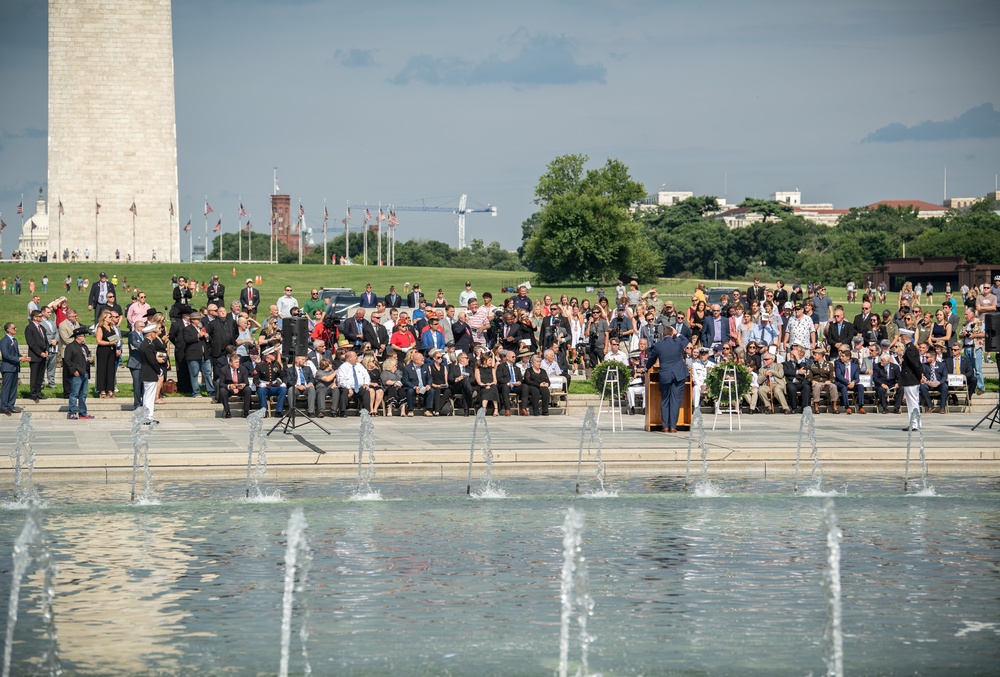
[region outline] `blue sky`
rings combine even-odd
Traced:
[[[259,230],[266,223],[273,168],[277,166],[280,188],[305,206],[308,224],[319,230],[325,197],[333,220],[341,218],[346,201],[455,206],[464,191],[473,207],[498,206],[499,216],[469,215],[466,236],[517,247],[521,222],[533,212],[533,188],[549,161],[564,153],[586,153],[593,167],[618,157],[650,193],[664,187],[720,196],[727,187],[730,201],[798,188],[806,201],[850,207],[885,199],[942,200],[944,166],[948,166],[948,196],[980,196],[993,189],[1000,162],[1000,77],[996,73],[1000,12],[995,3],[960,0],[946,4],[926,0],[791,2],[609,0],[473,2],[356,2],[309,0],[173,0],[180,197],[179,213],[199,224],[205,194],[229,232],[235,230],[239,195]],[[9,228],[3,233],[3,252],[12,251],[20,228],[15,209],[22,192],[30,205],[46,177],[46,2],[39,0],[0,1],[0,211]],[[449,214],[400,212],[399,238],[424,237],[456,243],[456,220]]]

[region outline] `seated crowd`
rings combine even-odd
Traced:
[[[900,329],[914,330],[926,375],[920,393],[926,407],[944,411],[958,376],[970,395],[983,392],[983,313],[995,310],[997,287],[971,291],[961,312],[950,291],[934,315],[919,308],[920,296],[901,291],[894,310],[872,311],[880,293],[869,287],[862,296],[861,312],[849,321],[842,306],[833,304],[822,285],[765,286],[757,279],[745,291],[734,289],[709,308],[705,286],[699,283],[687,308],[659,296],[655,287],[642,292],[635,281],[619,284],[611,295],[600,286],[594,299],[570,297],[531,299],[523,285],[496,306],[490,292],[476,293],[469,281],[453,305],[440,288],[429,302],[416,284],[378,297],[368,284],[355,315],[338,321],[315,288],[301,306],[290,288],[264,311],[252,278],[229,304],[217,276],[202,287],[181,277],[173,281],[173,303],[166,316],[150,306],[139,289],[124,310],[115,300],[115,286],[103,275],[91,288],[89,308],[95,315],[97,383],[102,397],[113,397],[115,364],[125,359],[132,374],[136,405],[154,409],[171,370],[176,370],[179,391],[200,396],[201,389],[221,402],[226,417],[231,417],[231,400],[236,400],[244,417],[256,406],[280,416],[293,400],[311,416],[344,416],[355,408],[375,415],[432,416],[485,407],[494,415],[547,415],[574,376],[586,376],[600,361],[618,360],[633,372],[627,395],[633,413],[650,349],[669,327],[689,339],[688,358],[696,406],[707,400],[706,379],[715,364],[740,363],[751,372],[750,391],[741,394],[750,412],[791,413],[811,405],[817,413],[825,398],[831,413],[866,413],[871,406],[886,412],[900,410],[899,366]],[[28,309],[55,328],[43,332],[58,349],[58,360],[82,324],[64,297],[44,308]],[[304,356],[285,351],[282,327],[293,316],[307,321],[310,347]],[[64,368],[64,391],[70,393],[74,376]],[[56,360],[49,357],[48,384],[53,385]],[[203,294],[208,300],[196,310],[193,301]]]

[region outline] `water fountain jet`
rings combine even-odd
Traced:
[[[139,407],[133,411],[131,419],[131,437],[133,444],[133,462],[130,499],[132,502],[147,503],[152,502],[150,497],[152,474],[149,464],[148,450],[149,446],[149,438],[157,423],[149,421],[149,411],[144,407]],[[140,461],[143,469],[145,480],[144,489],[137,502],[136,494],[136,482]]]
[[[279,670],[280,677],[287,677],[290,657],[291,631],[295,594],[300,593],[301,614],[299,635],[305,675],[311,675],[311,667],[309,661],[307,648],[309,611],[308,606],[308,597],[305,592],[312,555],[305,533],[308,526],[302,508],[297,508],[292,511],[286,530],[287,540],[285,559],[284,591],[282,604],[281,647]]]
[[[10,454],[14,471],[15,505],[23,507],[40,502],[40,498],[33,480],[33,471],[35,456],[32,444],[34,437],[34,429],[31,423],[31,412],[22,412],[15,436],[15,442]]]

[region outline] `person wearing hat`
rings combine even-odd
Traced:
[[[805,350],[810,350],[815,346],[816,340],[816,330],[814,325],[812,319],[805,315],[802,303],[796,303],[793,307],[793,316],[789,318],[786,324],[785,343],[786,350],[790,349],[794,343],[799,343]]]
[[[184,359],[190,380],[192,397],[201,397],[198,379],[200,373],[208,397],[214,398],[215,392],[211,354],[211,337],[202,325],[202,314],[195,312],[190,315],[188,324],[181,329],[179,340],[184,346]]]
[[[115,295],[116,292],[115,285],[108,280],[106,273],[102,271],[99,275],[99,281],[91,286],[88,298],[88,309],[95,312],[95,323],[99,313],[97,308],[106,304],[108,294]]]
[[[254,288],[254,280],[248,277],[245,282],[245,288],[240,293],[240,302],[242,311],[247,313],[252,318],[256,319],[257,310],[260,304],[260,294],[258,290]]]
[[[276,397],[276,402],[274,414],[279,417],[283,414],[285,401],[287,396],[287,388],[283,381],[283,370],[277,361],[278,346],[271,346],[263,351],[263,360],[257,364],[254,373],[257,380],[257,393],[260,408],[267,410],[267,399],[272,396]]]
[[[814,414],[819,414],[819,404],[823,395],[827,395],[829,403],[829,411],[834,414],[840,413],[837,406],[838,392],[835,380],[835,364],[828,358],[826,348],[823,344],[819,344],[813,351],[813,358],[810,368],[810,375],[812,395],[812,406]]]
[[[463,308],[468,306],[468,302],[472,299],[478,299],[477,293],[473,290],[471,281],[467,281],[463,290],[458,297],[458,305]]]
[[[70,344],[74,342],[73,335],[73,331],[81,325],[78,319],[78,312],[74,309],[70,308],[66,310],[65,319],[57,325],[57,331],[59,339],[58,348],[58,360],[61,365],[65,348]],[[62,374],[63,378],[63,398],[68,398],[70,390],[70,381],[67,372],[64,370]]]
[[[901,359],[899,383],[903,390],[907,410],[908,424],[903,430],[918,430],[922,428],[919,405],[920,399],[920,386],[925,379],[919,352],[913,342],[915,334],[913,330],[904,328],[899,332],[904,348]]]
[[[68,419],[74,420],[85,419],[91,419],[95,417],[88,414],[86,403],[92,364],[94,360],[86,343],[86,338],[89,332],[85,327],[79,327],[73,330],[73,342],[68,345],[64,353],[63,365],[64,375],[69,376],[70,382]]]
[[[206,290],[206,294],[209,302],[215,303],[220,308],[225,308],[225,286],[220,283],[219,275],[213,275],[211,281]]]
[[[420,303],[424,298],[424,296],[420,289],[419,283],[414,283],[409,293],[407,294],[406,299],[407,304],[411,310],[411,316],[413,311],[420,308]],[[387,302],[387,308],[391,305]]]
[[[749,341],[767,346],[777,344],[779,340],[779,331],[773,326],[772,319],[769,313],[763,312],[760,317],[760,322],[753,327],[749,334]]]
[[[157,422],[153,418],[160,380],[166,369],[168,358],[165,340],[166,332],[159,322],[151,322],[146,324],[142,331],[144,338],[139,348],[141,363],[140,371],[143,392],[142,405],[147,411],[147,420],[143,423],[148,425]],[[155,314],[152,319],[163,319],[162,314]]]

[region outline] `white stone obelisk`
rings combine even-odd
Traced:
[[[61,199],[65,213],[50,225],[50,249],[58,243],[69,251],[90,249],[90,260],[115,261],[117,251],[121,260],[150,261],[155,250],[157,261],[179,261],[179,214],[171,0],[49,0],[48,193]]]

